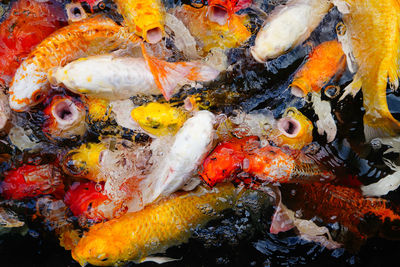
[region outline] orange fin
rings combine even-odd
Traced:
[[[164,96],[166,100],[169,100],[173,94],[175,89],[179,84],[186,83],[188,80],[193,81],[203,81],[201,82],[209,81],[215,79],[220,72],[204,64],[197,62],[168,62],[161,60],[149,55],[146,50],[142,42],[142,52],[145,60],[149,68],[153,75],[156,84]]]

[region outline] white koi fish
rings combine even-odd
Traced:
[[[141,95],[156,95],[162,93],[167,100],[170,99],[178,85],[190,81],[209,81],[215,79],[220,72],[199,62],[177,62],[173,63],[160,60],[147,54],[143,45],[142,47],[144,58],[122,57],[115,57],[111,54],[83,58],[70,63],[65,66],[49,72],[49,80],[53,83],[61,83],[70,90],[76,93],[89,95],[112,100],[119,100],[126,99],[132,96]]]
[[[291,49],[305,41],[319,24],[322,19],[332,6],[332,4],[325,0],[289,0],[287,4],[274,9],[263,27],[258,33],[255,41],[255,45],[251,48],[251,53],[254,59],[262,63],[270,59],[274,59],[287,52]]]

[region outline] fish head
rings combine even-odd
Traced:
[[[276,58],[288,51],[292,47],[289,47],[281,42],[279,42],[280,36],[274,36],[273,34],[266,30],[261,29],[258,33],[255,40],[255,44],[249,49],[253,57],[257,62],[264,63],[269,60]],[[270,25],[266,24],[265,29]]]
[[[292,149],[301,149],[312,142],[313,138],[312,136],[313,126],[310,120],[294,107],[289,107],[285,112],[282,118],[277,121],[277,126],[279,133],[278,132],[279,137],[277,139],[279,138],[278,145],[285,145]]]
[[[16,73],[10,86],[9,92],[10,96],[9,101],[10,106],[14,111],[21,112],[29,110],[32,107],[42,102],[46,99],[49,89],[49,84],[47,80],[47,74],[36,70],[36,65],[29,61],[24,61],[18,69]]]
[[[101,153],[107,149],[105,145],[101,143],[98,144],[94,143],[87,143],[89,144],[84,144],[80,147],[72,150],[68,152],[65,156],[63,160],[62,167],[64,172],[69,175],[75,177],[87,178],[87,179],[95,181],[100,181],[103,179],[99,176],[100,170],[100,163],[102,159],[103,153]]]

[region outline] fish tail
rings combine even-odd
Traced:
[[[197,81],[209,81],[215,79],[220,72],[204,64],[197,62],[168,62],[158,59],[147,54],[145,50],[143,43],[142,45],[142,49],[144,57],[147,63],[149,68],[153,75],[156,85],[160,89],[166,100],[169,100],[178,84],[185,82],[186,80]]]

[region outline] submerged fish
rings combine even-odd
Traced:
[[[82,265],[89,263],[94,265],[103,266],[115,265],[128,261],[142,262],[149,256],[153,254],[163,252],[169,247],[187,242],[191,235],[195,229],[204,225],[209,221],[217,217],[224,210],[233,207],[238,194],[232,184],[222,184],[211,190],[207,190],[201,187],[194,191],[186,193],[177,193],[170,197],[162,200],[158,203],[147,207],[142,211],[126,214],[122,217],[92,226],[84,235],[77,245],[72,251],[72,257]]]
[[[269,16],[264,26],[258,33],[255,41],[255,45],[251,48],[251,53],[255,60],[261,62],[265,62],[270,59],[273,59],[287,52],[296,46],[301,44],[307,39],[330,9],[332,5],[329,1],[323,0],[289,0],[287,4],[276,8],[273,11]]]
[[[17,200],[49,194],[59,197],[64,194],[64,186],[60,170],[54,164],[46,164],[44,165],[24,165],[14,170],[9,171],[5,173],[5,178],[1,184],[2,196],[6,199],[13,199]]]
[[[200,46],[204,52],[208,52],[213,48],[218,48],[225,49],[238,47],[248,40],[251,36],[251,33],[248,29],[250,21],[248,15],[242,15],[232,14],[228,24],[221,25],[210,20],[207,16],[208,9],[206,7],[199,9],[186,5],[184,5],[175,11],[175,15],[183,21],[188,28],[192,35],[196,37],[201,42]]]
[[[104,220],[113,218],[118,209],[118,207],[103,193],[104,185],[100,183],[95,183],[91,181],[89,182],[74,182],[66,193],[64,199],[65,204],[69,207],[72,213],[76,216],[80,217],[97,222]]]
[[[156,43],[160,41],[165,33],[164,28],[165,14],[164,16],[165,11],[163,5],[160,0],[115,0],[119,11],[124,18],[127,25],[130,31],[144,38],[147,42],[152,43]]]
[[[43,131],[48,137],[53,138],[68,138],[72,136],[82,136],[86,133],[86,128],[85,119],[86,111],[81,103],[75,101],[71,98],[58,95],[53,97],[49,106],[44,109],[44,113],[49,117],[43,125]]]
[[[291,107],[286,110],[282,118],[277,121],[277,130],[273,130],[271,135],[267,137],[279,146],[287,146],[292,149],[299,150],[312,142],[313,138],[312,134],[313,130],[313,125],[311,121],[299,111],[295,108]]]
[[[64,158],[62,167],[64,172],[74,177],[79,177],[88,179],[97,182],[103,181],[104,177],[100,176],[100,161],[102,154],[107,148],[106,144],[100,143],[88,143],[82,145],[78,148],[72,150],[67,153]]]
[[[154,102],[136,108],[132,110],[131,115],[134,120],[139,124],[141,128],[150,134],[156,136],[175,135],[179,129],[180,129],[187,118],[187,114],[182,110],[178,108],[174,107],[167,103],[158,103]]]
[[[165,99],[169,100],[178,85],[187,81],[209,81],[215,79],[220,72],[204,64],[196,62],[168,62],[160,60],[147,54],[143,45],[144,58],[120,57],[115,57],[109,54],[79,59],[68,64],[64,67],[58,68],[49,74],[49,78],[55,83],[61,83],[73,92],[112,100],[127,99],[132,96],[141,95],[150,95],[163,93]]]
[[[226,24],[233,14],[243,9],[250,7],[253,1],[251,0],[208,0],[208,16],[210,20],[210,21],[215,22],[221,25],[222,25]]]
[[[69,25],[58,30],[49,36],[36,47],[23,62],[17,70],[9,90],[10,98],[10,107],[16,111],[26,111],[31,107],[41,102],[46,98],[47,94],[50,89],[50,85],[47,79],[47,74],[52,68],[62,66],[76,59],[87,56],[107,53],[119,48],[129,46],[138,42],[138,37],[127,33],[124,28],[118,25],[112,20],[108,18],[100,16],[96,16],[91,18]]]
[[[394,239],[400,238],[399,231],[400,219],[399,208],[389,201],[381,198],[370,198],[364,197],[358,189],[327,183],[314,183],[312,184],[302,184],[295,187],[288,187],[288,190],[284,190],[283,200],[294,210],[301,209],[304,217],[312,217],[317,216],[321,218],[327,223],[333,223],[338,222],[349,229],[348,230],[363,238],[374,235],[378,233],[385,238]]]
[[[12,4],[11,9],[7,18],[1,22],[0,27],[0,85],[7,86],[11,80],[20,64],[26,56],[30,53],[33,48],[54,31],[62,26],[64,17],[62,6],[58,4],[43,3],[33,0],[18,0]]]
[[[322,43],[316,47],[314,49],[309,56],[307,61],[295,74],[291,87],[292,94],[299,97],[303,97],[310,92],[320,92],[323,86],[336,75],[339,79],[346,67],[346,57],[343,51],[340,43],[336,40],[333,40]]]
[[[361,1],[347,0],[345,1],[335,1],[341,3],[345,3],[347,10],[343,17],[348,32],[353,53],[358,69],[351,84],[347,86],[345,96],[350,92],[353,96],[358,92],[361,86],[363,95],[363,105],[365,109],[364,122],[364,132],[366,140],[369,141],[374,137],[393,136],[400,134],[400,122],[395,119],[391,114],[388,108],[386,96],[387,80],[396,88],[399,84],[398,79],[399,75],[400,15],[400,3],[396,0],[383,1],[375,0]],[[389,39],[386,33],[392,33]]]
[[[2,92],[4,91],[0,88],[0,132],[6,125],[8,120],[9,120],[11,113],[10,106],[9,108],[8,98],[6,94]]]

